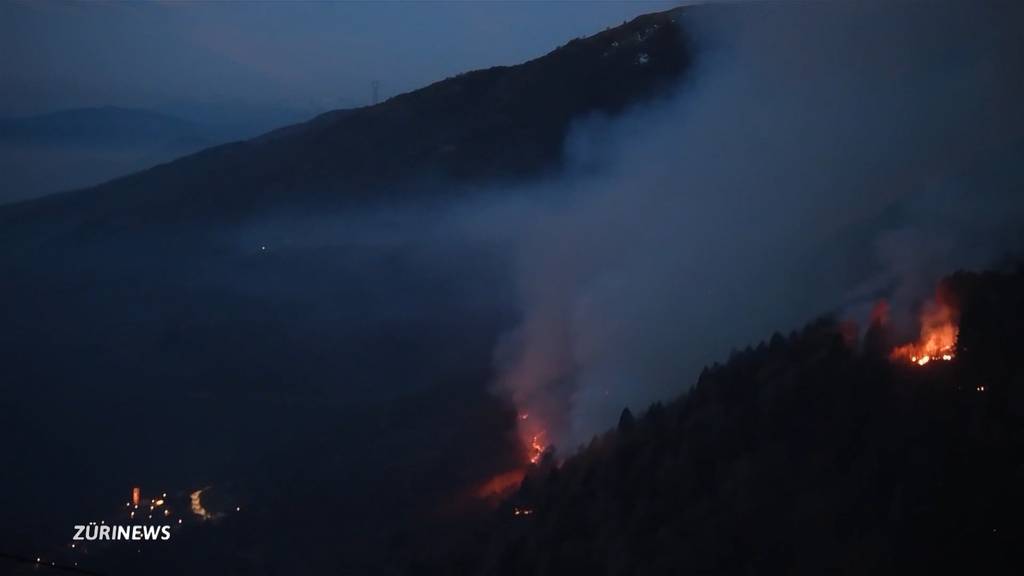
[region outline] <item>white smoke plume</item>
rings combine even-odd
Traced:
[[[513,241],[523,317],[497,351],[497,386],[564,448],[571,449],[613,422],[624,405],[637,409],[685,391],[705,364],[727,358],[729,351],[795,328],[819,314],[854,309],[882,293],[895,298],[895,310],[929,293],[938,277],[959,267],[984,266],[1022,246],[1013,224],[1021,222],[1024,130],[1020,9],[1012,4],[862,3],[762,3],[691,8],[682,23],[696,39],[697,59],[675,97],[617,119],[594,118],[580,123],[569,144],[570,167],[559,177],[514,193],[517,200],[474,212],[475,225]]]

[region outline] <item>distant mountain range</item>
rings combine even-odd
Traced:
[[[193,147],[211,144],[209,130],[177,117],[142,109],[111,107],[73,109],[28,117],[0,119],[0,143],[7,145],[118,147],[134,145],[155,146]]]
[[[34,116],[0,119],[0,171],[3,175],[3,188],[0,194],[0,203],[13,201],[100,183],[241,136],[237,131],[191,122],[178,117],[148,110],[112,107],[98,107],[67,110]]]

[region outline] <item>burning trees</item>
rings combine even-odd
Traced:
[[[937,301],[932,301],[925,306],[920,319],[921,324],[919,338],[915,341],[895,348],[891,353],[890,357],[895,360],[904,360],[922,366],[934,361],[950,361],[955,357],[958,332],[958,327],[954,313],[950,306]]]

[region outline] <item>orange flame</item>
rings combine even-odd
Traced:
[[[536,419],[531,419],[529,414],[524,412],[517,415],[518,432],[522,442],[525,446],[525,461],[521,467],[494,475],[485,481],[475,489],[475,494],[478,498],[487,499],[502,495],[519,486],[526,475],[529,466],[538,464],[548,447],[544,440],[546,430],[538,428],[539,424]]]
[[[531,419],[531,415],[525,411],[518,414],[518,431],[521,439],[526,448],[526,461],[530,464],[538,464],[547,448],[547,444],[544,439],[546,435],[546,430],[542,427],[542,423],[537,421],[537,419]]]
[[[531,464],[537,464],[545,452],[546,446],[542,441],[544,432],[542,431],[531,436],[529,448],[529,455],[528,459]]]
[[[893,360],[905,360],[920,366],[924,366],[934,361],[951,361],[954,357],[958,332],[958,328],[954,320],[952,310],[947,306],[940,304],[934,304],[927,307],[921,319],[921,329],[918,341],[894,348],[890,356]]]

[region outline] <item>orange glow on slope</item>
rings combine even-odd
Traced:
[[[949,361],[954,358],[958,333],[958,328],[953,318],[953,314],[949,307],[940,304],[927,307],[921,319],[921,327],[920,336],[917,341],[895,348],[889,357],[894,360],[904,360],[922,367],[934,361]]]
[[[499,496],[510,490],[519,486],[525,475],[525,469],[516,469],[510,471],[498,474],[488,480],[476,491],[477,497],[482,498],[488,498],[494,496]]]
[[[139,505],[141,498],[141,491],[140,487],[133,487],[132,490],[131,500],[132,504],[137,507]]]
[[[548,446],[544,439],[546,431],[540,427],[536,419],[531,419],[529,414],[524,412],[517,415],[517,422],[518,434],[525,448],[524,461],[521,467],[494,475],[479,486],[474,492],[477,498],[485,499],[502,495],[519,486],[522,482],[528,470],[529,466],[536,465],[540,462]]]

